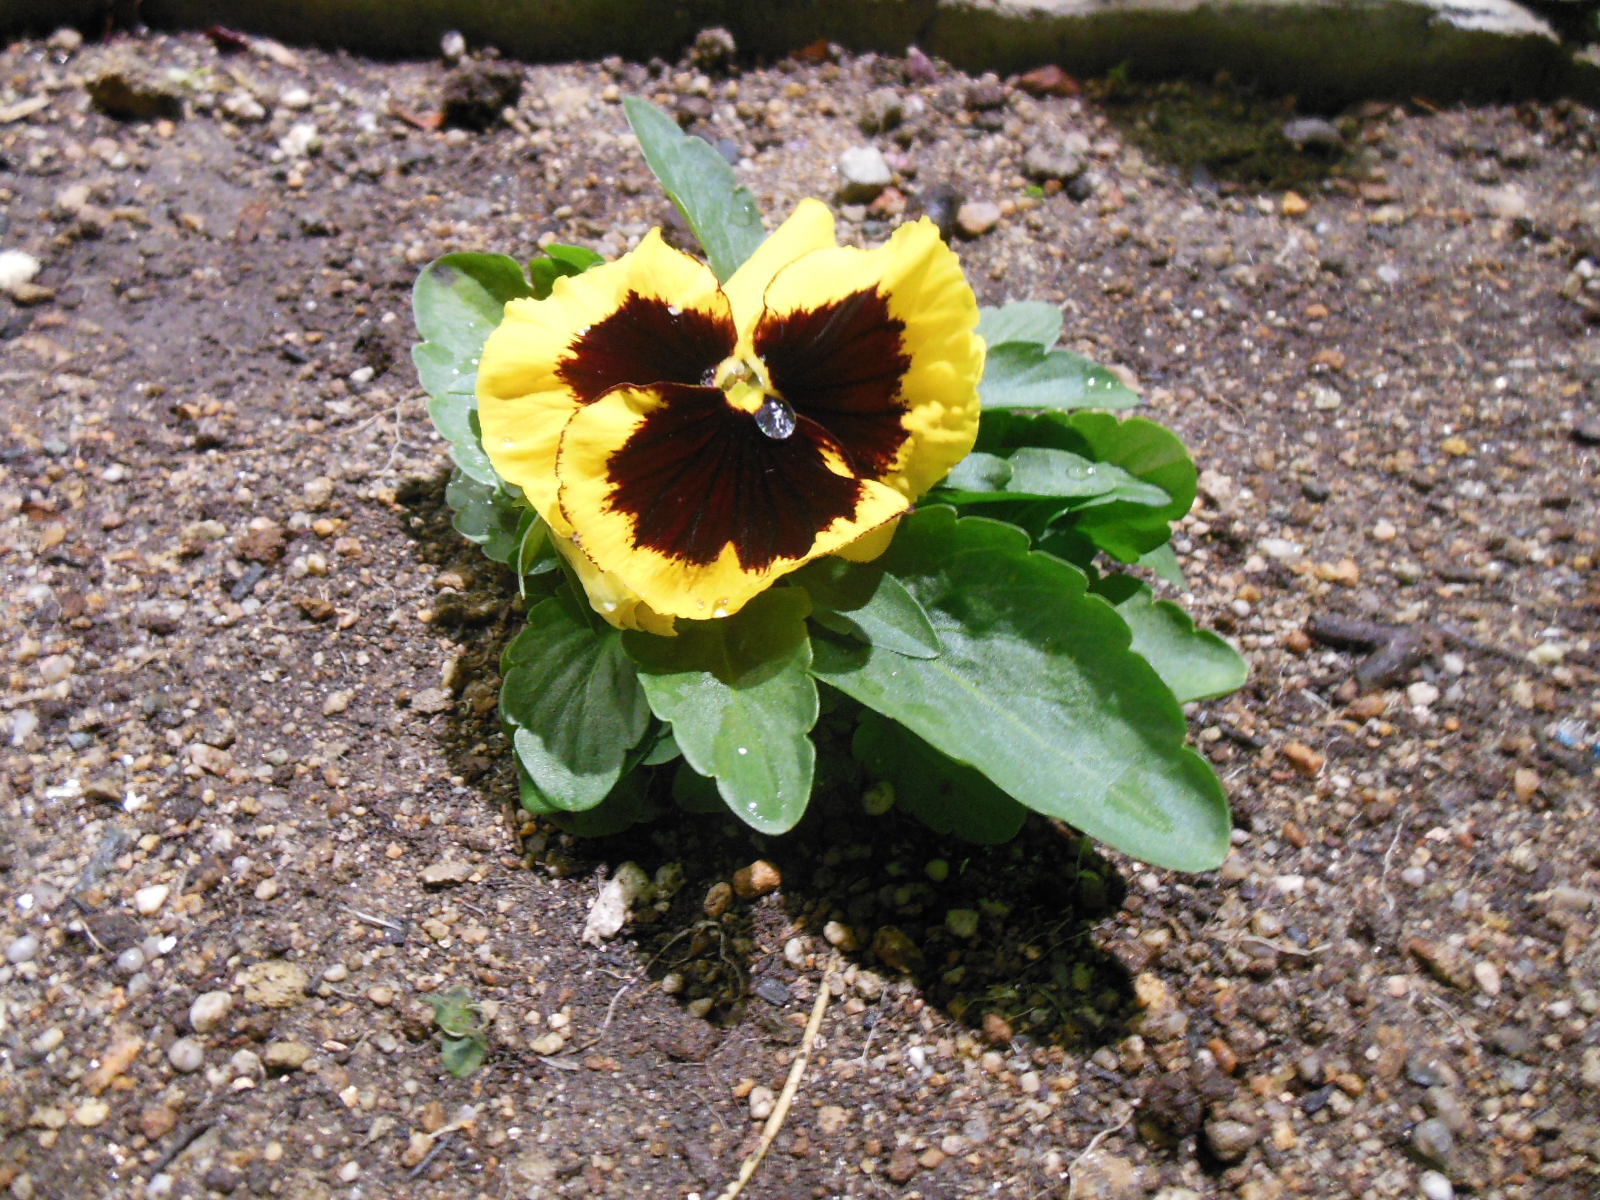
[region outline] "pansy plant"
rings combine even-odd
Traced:
[[[705,249],[708,263],[668,246],[657,229],[615,262],[560,244],[526,266],[499,255],[451,254],[428,266],[415,287],[419,374],[456,466],[447,495],[460,531],[513,571],[529,607],[527,626],[504,651],[501,713],[517,758],[522,804],[578,832],[607,833],[673,805],[724,805],[759,831],[781,834],[801,819],[818,778],[887,795],[937,829],[984,842],[1012,837],[1029,809],[1056,818],[1144,861],[1195,871],[1220,863],[1230,839],[1226,801],[1211,767],[1186,744],[1182,703],[1227,693],[1244,682],[1243,660],[1138,577],[1139,570],[1181,583],[1170,530],[1194,500],[1195,469],[1180,441],[1149,419],[1115,415],[1138,401],[1114,374],[1061,347],[1060,310],[1030,301],[981,310],[954,254],[927,219],[904,224],[875,249],[839,246],[829,209],[807,199],[769,235],[726,161],[650,104],[626,102],[643,154]],[[815,736],[839,759],[819,772]]]

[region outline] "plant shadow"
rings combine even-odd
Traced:
[[[845,749],[820,738],[818,793],[798,828],[780,837],[761,836],[729,814],[681,810],[671,798],[670,771],[662,771],[651,792],[660,816],[609,836],[582,838],[520,811],[511,753],[496,716],[499,653],[522,626],[512,573],[485,559],[452,528],[443,472],[401,487],[402,522],[424,560],[453,578],[435,599],[430,627],[461,647],[450,682],[459,700],[440,724],[445,752],[460,775],[510,818],[507,836],[528,869],[556,877],[612,875],[625,862],[637,862],[651,874],[674,863],[679,884],[637,907],[616,946],[632,941],[638,971],[696,1015],[724,1027],[752,1021],[781,1036],[795,1035],[802,1002],[835,950],[845,959],[846,1004],[865,1008],[891,989],[996,1044],[1021,1040],[1083,1053],[1125,1037],[1136,1010],[1128,967],[1096,942],[1095,929],[1119,909],[1127,889],[1120,872],[1085,839],[1046,819],[1031,817],[1018,837],[1002,845],[978,845],[943,836],[896,810],[872,816],[862,806],[864,783]],[[754,886],[739,873],[758,860],[772,867],[772,878]]]
[[[1295,190],[1312,191],[1358,175],[1364,167],[1360,137],[1361,121],[1352,115],[1327,117],[1299,113],[1294,98],[1263,96],[1224,79],[1208,84],[1180,80],[1153,84],[1108,84],[1100,90],[1098,110],[1116,127],[1124,138],[1151,160],[1177,168],[1192,187],[1224,193]]]

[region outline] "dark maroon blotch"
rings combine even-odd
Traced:
[[[902,422],[907,409],[900,385],[912,362],[904,343],[905,324],[890,314],[887,300],[875,289],[865,289],[824,305],[779,316],[764,315],[753,336],[754,349],[766,364],[773,385],[798,413],[824,426],[842,448],[850,468],[865,478],[881,478],[893,465],[908,434]]]
[[[733,351],[737,338],[731,318],[690,308],[676,311],[664,301],[630,292],[620,307],[576,338],[557,366],[556,375],[583,404],[591,402],[618,385],[644,387],[660,383],[699,384]]]
[[[777,440],[762,434],[752,415],[731,407],[720,389],[666,385],[658,389],[663,401],[608,460],[607,473],[614,486],[607,507],[633,518],[635,544],[692,567],[710,564],[731,544],[744,571],[761,571],[779,560],[808,555],[819,531],[857,511],[864,489],[860,481],[833,473],[824,462],[824,447],[834,448],[831,436],[814,421],[801,416],[793,436]]]

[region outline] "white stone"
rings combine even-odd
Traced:
[[[156,884],[139,889],[134,895],[133,901],[136,911],[141,915],[150,916],[158,912],[165,903],[170,893],[170,887],[165,884]]]
[[[219,1027],[231,1011],[234,1004],[233,996],[226,991],[216,990],[199,995],[192,1003],[189,1012],[189,1025],[197,1033],[208,1033]]]
[[[37,954],[40,944],[39,939],[31,934],[25,934],[15,938],[6,948],[6,960],[12,964],[19,964],[31,961]]]
[[[174,1068],[180,1072],[188,1074],[199,1070],[204,1060],[204,1045],[196,1038],[187,1036],[176,1039],[168,1048],[167,1057]]]
[[[41,263],[37,258],[25,251],[14,249],[0,251],[0,291],[11,292],[24,285],[31,283],[41,269]]]
[[[1407,700],[1414,707],[1429,707],[1438,700],[1440,693],[1438,688],[1434,685],[1425,681],[1419,681],[1407,686]]]

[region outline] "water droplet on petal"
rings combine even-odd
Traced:
[[[768,396],[755,415],[756,424],[763,434],[775,440],[783,440],[791,436],[796,428],[796,420],[794,412],[787,402],[776,396]]]

